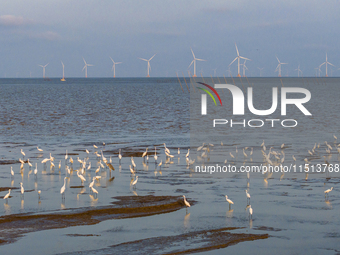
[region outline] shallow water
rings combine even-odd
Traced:
[[[338,79],[305,79],[301,84],[301,79],[283,79],[283,85],[305,87],[311,91],[313,99],[309,106],[313,114],[313,125],[310,119],[300,117],[298,112],[293,115],[300,119],[298,128],[286,133],[281,130],[228,130],[227,137],[224,129],[220,135],[206,133],[198,139],[192,136],[192,125],[204,127],[207,123],[190,119],[190,97],[187,91],[183,93],[177,79],[154,78],[150,79],[70,79],[63,83],[58,80],[44,81],[40,79],[0,79],[1,97],[0,119],[1,123],[0,166],[0,187],[12,187],[11,197],[0,209],[1,216],[32,213],[72,212],[74,208],[97,208],[110,205],[117,196],[136,196],[155,195],[186,196],[189,202],[197,201],[190,208],[144,217],[105,220],[96,224],[30,232],[8,244],[0,245],[0,254],[54,254],[87,251],[91,254],[121,253],[125,243],[160,237],[179,237],[175,244],[162,244],[159,239],[150,239],[156,242],[152,252],[158,254],[185,251],[188,247],[199,248],[204,244],[188,240],[181,242],[182,234],[225,228],[236,227],[229,233],[258,234],[268,234],[269,238],[252,241],[240,241],[225,248],[202,251],[202,254],[247,253],[254,251],[263,254],[283,253],[336,254],[340,251],[338,210],[339,206],[339,173],[334,172],[308,173],[277,173],[271,174],[251,173],[248,180],[245,173],[231,173],[209,174],[195,173],[195,166],[224,163],[239,167],[243,165],[258,165],[263,163],[260,145],[264,139],[267,147],[279,152],[284,141],[285,165],[304,165],[304,157],[314,163],[324,163],[324,156],[330,157],[326,152],[325,139],[332,147],[332,157],[327,160],[333,164],[339,164],[338,154],[335,148],[338,142],[334,140],[333,134],[340,137],[337,118]],[[64,202],[61,198],[60,191],[65,175],[65,151],[74,159],[73,170],[79,169],[80,165],[77,159],[89,158],[91,169],[86,171],[84,189],[74,170],[67,180]],[[105,168],[99,172],[101,178],[94,186],[99,192],[97,197],[91,194],[88,185],[98,166],[98,157],[93,153],[96,149],[112,162],[115,172]],[[280,79],[249,79],[249,83],[243,78],[243,86],[281,86]],[[135,160],[139,178],[135,189],[130,187],[131,177],[129,168],[131,155]],[[196,158],[202,154],[195,149],[203,143],[213,142],[207,157]],[[34,166],[30,168],[27,164],[20,170],[19,158],[23,159],[21,148]],[[247,209],[246,188],[252,196],[250,202],[254,212],[250,221]],[[175,157],[166,164],[163,142],[168,146]],[[191,145],[191,158],[196,160],[194,165],[187,167],[185,155]],[[49,161],[45,166],[40,162],[50,154],[54,157],[55,168],[50,168]],[[241,150],[246,147],[254,147],[253,156],[244,157]],[[148,146],[151,159],[143,164],[141,156]],[[156,145],[159,163],[162,159],[162,167],[155,165],[153,157]],[[134,247],[142,254],[151,253],[141,244]],[[321,144],[312,157],[307,151],[312,149],[315,143]],[[24,197],[20,196],[19,182],[23,182],[25,190]],[[225,198],[226,193],[234,202],[230,210]],[[323,191],[333,186],[333,190],[326,198]],[[123,157],[120,164],[118,158],[118,149],[122,149]],[[35,163],[38,163],[38,175],[34,176]],[[11,165],[15,173],[14,179],[10,175]],[[43,154],[37,151],[36,146],[44,149]],[[41,190],[40,202],[36,190]],[[177,147],[181,148],[181,155],[177,154]],[[181,80],[184,89],[186,89],[185,81]],[[296,155],[297,161],[293,161],[292,155]],[[233,160],[230,151],[236,156]],[[100,148],[94,149],[93,143]],[[89,156],[84,149],[90,150]],[[8,192],[2,191],[1,197]],[[61,169],[57,167],[61,160]],[[235,153],[237,144],[239,152]],[[187,78],[188,86],[192,86]]]

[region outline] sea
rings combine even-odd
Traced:
[[[3,229],[0,238],[0,254],[199,254],[340,254],[340,222],[339,217],[340,195],[340,135],[338,107],[340,79],[315,77],[304,78],[192,77],[161,78],[67,78],[64,83],[58,79],[0,79],[0,199],[0,223]],[[39,219],[39,215],[52,215],[61,213],[84,212],[111,206],[120,197],[171,196],[183,202],[183,194],[192,206],[187,207],[183,204],[179,209],[142,216],[103,218],[94,223],[49,228],[43,218]],[[213,87],[217,84],[232,84],[244,94],[244,115],[233,114],[235,100],[228,89],[215,89],[216,93],[203,83]],[[306,93],[287,93],[287,98],[303,99],[312,96],[302,104],[311,115],[305,115],[297,105],[288,104],[286,115],[282,113],[283,90],[302,87]],[[253,108],[265,110],[271,108],[273,100],[277,98],[277,109],[269,116],[252,114],[247,100],[250,94],[248,87],[253,89]],[[25,216],[36,216],[41,227],[26,232]],[[82,171],[81,163],[85,161],[86,168],[83,174],[85,182],[78,178],[76,170]],[[94,176],[100,176],[94,186],[98,194],[92,193],[89,185]],[[202,94],[207,96],[207,114],[202,114]],[[103,162],[103,157],[116,169],[112,172]],[[66,176],[64,197],[59,193]],[[132,160],[136,163],[135,174],[131,174]],[[11,194],[8,200],[2,199],[11,187]],[[26,191],[21,194],[20,182]],[[165,154],[165,147],[170,151],[170,156]],[[148,159],[141,156],[147,150]],[[139,181],[131,186],[137,175]],[[233,204],[226,202],[226,194]],[[217,118],[221,124],[213,125]],[[277,95],[272,91],[277,88]]]

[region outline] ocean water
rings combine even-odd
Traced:
[[[122,252],[118,245],[158,237],[168,237],[200,231],[232,227],[238,228],[232,233],[269,234],[267,239],[243,242],[220,249],[205,250],[200,254],[250,253],[279,254],[336,254],[340,252],[338,210],[340,206],[339,191],[339,172],[335,171],[339,161],[337,148],[339,143],[333,136],[340,137],[338,117],[339,78],[258,78],[226,79],[227,83],[236,85],[244,91],[248,87],[254,87],[254,108],[271,108],[271,87],[302,87],[311,91],[311,100],[305,105],[313,116],[305,116],[293,107],[288,107],[289,117],[280,116],[280,103],[277,111],[270,117],[277,119],[296,119],[298,124],[296,128],[270,127],[253,128],[237,126],[233,128],[227,125],[212,129],[213,116],[240,121],[231,115],[232,101],[226,90],[220,94],[225,108],[214,108],[212,100],[208,101],[208,116],[200,116],[200,102],[201,92],[196,81],[203,81],[209,84],[226,82],[223,78],[181,79],[182,90],[177,78],[68,79],[65,83],[56,78],[46,81],[39,79],[0,79],[0,158],[0,187],[12,187],[12,197],[0,207],[0,216],[52,213],[67,210],[93,208],[110,205],[116,196],[186,196],[189,201],[196,201],[190,208],[146,217],[106,220],[94,225],[79,226],[38,231],[26,234],[9,244],[0,245],[0,254],[57,254],[83,252],[102,254]],[[222,165],[234,167],[265,165],[261,151],[264,140],[267,155],[270,149],[278,153],[278,159],[272,158],[273,162],[284,160],[283,165],[298,171],[268,173],[223,172],[211,174],[195,172],[197,166]],[[74,161],[72,169],[79,169],[80,165],[77,158],[91,162],[91,168],[86,171],[84,187],[74,171],[66,183],[65,200],[61,200],[60,189],[67,174],[65,168],[65,150]],[[99,194],[95,197],[90,192],[88,186],[99,164],[95,151],[110,159],[116,171],[101,169],[99,173],[101,179],[94,184]],[[163,247],[160,243],[151,253],[160,254],[186,250],[186,245],[196,245],[189,242]],[[136,163],[139,178],[135,189],[130,187],[131,177],[129,167],[132,155]],[[164,151],[164,142],[175,157],[167,161]],[[332,171],[317,171],[319,165],[323,168],[326,161],[333,166]],[[54,158],[55,167],[40,162],[45,158],[49,158],[51,154]],[[19,159],[29,159],[33,166],[24,165],[24,169],[20,169]],[[148,147],[150,159],[145,163],[140,156]],[[254,117],[247,109],[243,119],[266,119],[261,117]],[[190,160],[196,160],[192,165],[188,165],[185,156],[190,148]],[[235,202],[230,208],[223,195],[227,195]],[[202,143],[211,144],[204,150],[196,151]],[[306,160],[312,167],[308,173],[304,171]],[[144,247],[138,247],[140,254],[150,254]],[[251,219],[247,208],[250,203],[254,211]],[[20,181],[25,189],[24,197],[20,195]],[[324,191],[330,187],[334,188],[326,198]],[[247,201],[245,189],[251,194],[251,200]],[[157,165],[153,157],[156,149],[158,157]],[[123,156],[122,161],[118,160],[119,148]],[[38,171],[37,177],[33,172],[36,162]],[[10,174],[11,166],[15,173],[13,178]],[[331,146],[330,152],[325,151],[328,147],[325,141]],[[0,196],[4,196],[8,191],[2,191]],[[37,146],[45,151],[39,153]],[[163,166],[157,166],[162,159]],[[26,153],[24,158],[21,149]],[[39,200],[38,189],[41,193]]]

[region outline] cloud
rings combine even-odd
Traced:
[[[0,18],[0,26],[22,26],[27,24],[32,23],[32,21],[28,19],[24,19],[24,18],[20,16],[8,15],[1,15]]]

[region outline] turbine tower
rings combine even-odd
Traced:
[[[276,57],[279,63],[276,69],[275,68],[275,72],[278,71],[278,77],[281,77],[281,65],[285,64],[289,64],[287,63],[281,63],[278,58],[276,55]]]
[[[115,79],[115,65],[118,64],[123,63],[121,62],[114,62],[114,61],[110,56],[111,61],[112,59],[113,64],[112,69],[114,72],[113,78],[114,77]]]
[[[236,43],[235,44],[236,49],[237,53],[237,57],[228,65],[230,66],[237,58],[238,62],[238,73],[237,77],[241,77],[240,72],[240,59],[249,60],[250,60],[250,59],[240,56],[239,53]]]
[[[327,56],[327,52],[326,55],[326,61],[319,66],[319,70],[321,66],[325,64],[326,64],[326,72],[325,77],[328,77],[327,68],[327,64],[328,64],[335,67],[334,65],[329,62],[328,63]]]
[[[83,60],[85,64],[85,65],[82,70],[82,72],[85,68],[85,76],[87,79],[87,67],[90,66],[94,66],[91,64],[87,64],[84,58],[83,59]]]
[[[65,80],[64,69],[64,65],[62,61],[61,62],[63,69],[63,79],[62,77],[61,81],[67,81]]]
[[[197,77],[196,72],[196,60],[199,61],[207,61],[205,60],[196,58],[192,49],[190,47],[193,56],[194,58],[192,62],[191,63],[188,68],[190,68],[191,65],[194,64],[194,73],[193,77]]]
[[[43,77],[45,80],[45,70],[46,66],[50,63],[47,64],[43,66],[44,65],[38,65],[43,68]]]
[[[145,61],[148,63],[147,66],[147,76],[145,77],[150,77],[149,73],[151,69],[150,62],[156,54],[154,54],[149,60],[141,58],[138,58]]]
[[[298,77],[300,77],[299,74],[300,76],[300,71],[302,76],[302,71],[300,70],[300,66],[299,64],[297,69],[294,70],[297,71],[298,71]]]

